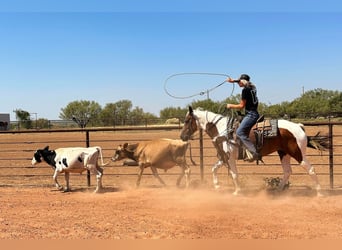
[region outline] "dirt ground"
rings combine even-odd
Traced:
[[[235,197],[225,191],[221,191],[194,189],[186,190],[171,188],[146,187],[138,189],[105,188],[105,192],[101,194],[93,194],[91,189],[77,189],[70,193],[61,193],[50,188],[2,188],[0,198],[0,239],[7,239],[341,239],[342,231],[342,191],[327,192],[326,197],[316,197],[311,190],[289,190],[286,194],[278,195],[269,194],[264,191],[256,192],[245,192],[242,196]]]
[[[232,196],[233,186],[226,176],[221,178],[223,182],[221,189],[215,190],[210,186],[211,177],[207,175],[205,183],[201,184],[198,175],[194,175],[190,189],[178,188],[174,186],[176,176],[162,177],[169,185],[165,189],[150,175],[143,176],[140,189],[135,188],[136,175],[120,176],[114,174],[106,176],[107,172],[130,171],[136,173],[136,168],[116,168],[107,171],[103,177],[104,189],[100,194],[93,194],[95,181],[93,179],[91,188],[84,185],[84,175],[81,183],[78,176],[72,175],[70,180],[72,192],[66,193],[55,190],[52,181],[52,169],[47,169],[49,176],[39,179],[34,176],[28,177],[30,185],[9,184],[12,180],[0,179],[0,239],[342,239],[342,190],[340,186],[330,190],[328,182],[323,179],[323,197],[317,197],[310,179],[307,175],[300,175],[291,179],[294,185],[284,192],[267,191],[260,186],[263,176],[242,177],[243,190],[240,196]],[[20,183],[29,183],[23,177],[19,177]],[[35,141],[41,141],[42,139],[35,134]],[[40,171],[38,167],[28,171]],[[60,176],[60,183],[64,183],[64,178]],[[249,167],[241,166],[241,171]],[[256,171],[260,171],[260,167],[254,167]],[[21,135],[19,141],[25,141]],[[49,135],[38,135],[45,138]],[[16,165],[13,161],[7,164]],[[32,157],[30,151],[27,157]],[[108,157],[112,152],[106,152]]]

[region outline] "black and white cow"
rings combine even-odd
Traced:
[[[76,147],[60,148],[53,150],[49,150],[49,146],[47,146],[43,149],[38,149],[34,154],[32,161],[32,165],[35,165],[44,161],[51,166],[52,166],[55,171],[53,177],[56,187],[60,190],[64,188],[58,183],[57,179],[58,173],[65,173],[65,177],[66,185],[65,191],[70,191],[69,182],[69,173],[81,173],[88,169],[91,172],[96,175],[97,181],[97,186],[95,192],[99,192],[102,187],[102,180],[103,170],[101,167],[108,164],[103,164],[102,150],[99,146],[86,148],[82,147]],[[98,161],[99,155],[101,158],[101,166],[99,166]]]

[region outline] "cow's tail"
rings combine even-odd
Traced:
[[[189,142],[188,141],[190,154],[190,159],[192,163],[192,164],[196,166],[196,164],[192,157],[191,143]]]
[[[307,136],[307,145],[308,147],[316,149],[320,151],[324,151],[330,148],[330,144],[329,137],[327,136],[321,136],[319,131],[315,136]]]
[[[100,155],[101,161],[100,167],[103,167],[109,164],[109,162],[105,163],[104,162],[103,160],[102,149],[101,147],[97,147],[97,149]]]

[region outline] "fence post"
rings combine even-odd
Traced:
[[[199,136],[200,152],[200,171],[201,179],[202,183],[204,179],[204,164],[203,157],[204,159],[203,148],[203,131],[201,128],[199,132]]]
[[[330,188],[333,189],[334,185],[334,180],[333,173],[334,175],[333,166],[333,124],[329,122],[329,166],[330,184]]]
[[[90,146],[89,131],[90,130],[86,130],[86,147],[89,147]],[[90,172],[88,169],[87,172],[87,182],[88,188],[91,184],[90,176]]]

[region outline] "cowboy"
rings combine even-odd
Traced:
[[[246,74],[242,74],[239,79],[236,80],[229,77],[226,81],[232,83],[237,83],[242,89],[241,99],[239,104],[227,104],[227,109],[245,109],[245,116],[241,122],[236,132],[237,137],[238,137],[245,147],[251,154],[246,160],[250,162],[257,160],[261,158],[259,154],[256,149],[255,145],[250,141],[249,136],[250,131],[253,126],[257,121],[259,117],[259,114],[257,110],[258,106],[258,102],[257,91],[256,86],[250,81],[250,77]]]

